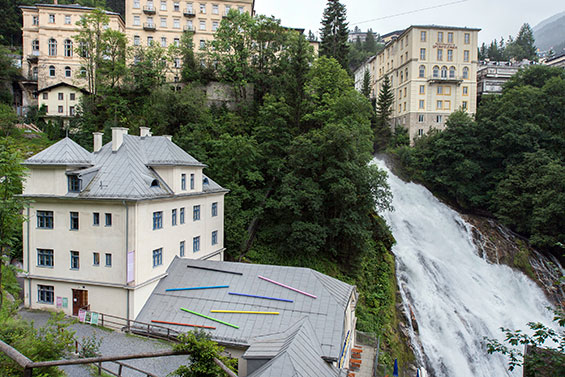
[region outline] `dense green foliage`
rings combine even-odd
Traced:
[[[339,62],[342,68],[348,69],[349,65],[349,50],[348,37],[349,31],[346,19],[346,7],[337,0],[328,0],[323,15],[322,21],[320,50],[320,55],[334,58]]]
[[[448,119],[446,131],[433,132],[417,141],[413,149],[398,149],[397,154],[414,178],[422,181],[434,191],[447,198],[466,210],[485,211],[492,213],[506,225],[529,238],[533,246],[562,255],[565,238],[565,167],[565,72],[561,69],[542,66],[533,66],[519,72],[506,85],[502,95],[485,98],[477,112],[476,119],[472,119],[465,112],[456,112]]]
[[[192,331],[181,334],[178,339],[179,343],[174,346],[174,351],[186,351],[190,353],[189,357],[190,363],[182,366],[173,372],[173,376],[186,377],[219,377],[228,375],[213,361],[217,359],[236,372],[237,359],[229,359],[222,355],[223,348],[210,339],[209,335],[203,331]]]
[[[515,39],[510,35],[506,44],[503,37],[498,43],[496,39],[487,46],[484,42],[479,49],[479,59],[481,60],[488,59],[494,61],[513,60],[520,61],[524,59],[533,61],[537,61],[537,55],[534,36],[531,28],[527,22],[521,26],[521,27]]]
[[[350,43],[349,52],[349,68],[352,73],[363,63],[368,59],[375,55],[379,52],[384,48],[384,44],[378,42],[379,36],[374,34],[371,29],[368,29],[365,40],[363,42],[359,37],[352,43]],[[358,29],[356,27],[356,32]]]
[[[374,130],[375,148],[376,151],[381,151],[387,148],[391,142],[391,126],[392,106],[394,101],[394,97],[389,76],[387,75],[383,79],[383,84],[380,90],[376,103],[376,109]]]
[[[10,310],[3,309],[0,314],[0,339],[15,348],[21,353],[33,361],[44,361],[60,359],[64,355],[72,350],[74,331],[67,329],[70,323],[65,318],[63,313],[53,314],[45,326],[37,329],[33,324],[22,320],[17,316],[16,311],[17,306],[11,306]],[[2,353],[0,353],[0,375],[7,377],[17,377],[22,376],[23,371],[21,367]],[[55,377],[66,375],[56,367],[50,367],[48,368],[40,368],[33,374],[48,377]]]

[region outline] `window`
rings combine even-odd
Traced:
[[[200,4],[200,13],[205,14],[206,12],[206,5],[204,4]]]
[[[71,24],[71,16],[69,15],[65,15],[65,24]]]
[[[182,173],[184,174],[181,174],[181,190],[186,190],[186,174]]]
[[[53,253],[54,255],[54,253],[52,249],[37,249],[37,265],[40,267],[53,267],[54,263]]]
[[[468,79],[469,77],[469,69],[468,67],[464,67],[463,70],[463,79]]]
[[[70,67],[66,66],[64,70],[65,70],[65,77],[70,78],[72,76],[72,72]]]
[[[54,302],[54,287],[52,286],[42,285],[38,285],[38,302],[40,303],[49,304],[53,304]]]
[[[197,205],[193,206],[193,220],[196,221],[200,220],[200,205]]]
[[[418,136],[420,137],[424,135],[424,133],[423,129],[418,129]]]
[[[193,238],[193,252],[196,252],[200,251],[200,237],[198,236]]]
[[[156,267],[162,265],[162,248],[157,249],[153,250],[153,267]]]
[[[180,209],[180,217],[179,215],[180,219],[179,220],[180,224],[184,224],[185,222],[185,208],[183,207],[181,208]]]
[[[58,92],[58,100],[61,101],[64,99],[64,93],[60,92],[59,94]]]
[[[95,266],[99,266],[100,262],[100,254],[97,252],[93,252],[93,265]]]
[[[447,78],[447,67],[443,66],[441,69],[441,77],[443,78]]]
[[[406,102],[404,102],[403,105],[403,111],[406,111]]]
[[[180,257],[184,257],[185,255],[185,241],[180,241],[179,251],[179,255]]]
[[[418,116],[418,121],[419,123],[423,123],[424,121],[424,114],[423,116],[422,114]]]
[[[438,49],[437,52],[437,59],[438,61],[442,61],[443,57],[443,49]]]
[[[158,212],[153,212],[153,230],[160,229],[162,229],[163,225],[163,215],[162,211],[156,211]]]
[[[107,267],[111,267],[112,265],[112,254],[110,253],[106,253],[105,256],[105,266]]]
[[[442,121],[442,115],[436,115],[436,121],[437,123],[441,123]]]
[[[178,2],[174,2],[173,5],[173,10],[176,12],[180,11],[180,3]]]
[[[58,113],[62,114],[64,111],[64,109],[62,105],[61,105],[59,106],[58,107]]]
[[[447,61],[452,61],[453,59],[453,50],[449,49],[447,51]]]
[[[217,4],[212,4],[212,14],[217,15],[219,14],[219,5]]]
[[[243,6],[238,6],[238,9],[239,13],[244,13],[244,11],[245,11]]]
[[[70,230],[78,230],[79,228],[79,216],[78,212],[70,212]]]
[[[181,66],[181,59],[179,58],[174,58],[174,68],[180,68]]]
[[[48,229],[53,229],[54,225],[53,211],[37,211],[37,228]]]
[[[199,28],[201,31],[205,31],[206,29],[206,21],[204,20],[200,20],[199,24]]]
[[[231,9],[231,6],[230,5],[226,5],[225,8],[225,15],[228,15]]]
[[[444,105],[443,109],[446,110],[450,110],[451,105],[451,101],[450,100],[446,100],[444,101]]]
[[[464,42],[465,44],[469,44],[470,42],[470,33],[465,33],[464,36]]]
[[[133,8],[138,9],[140,8],[140,0],[134,0],[133,3]]]
[[[468,94],[468,87],[464,86],[462,89],[462,92],[464,96],[467,96]]]
[[[421,78],[425,77],[425,66],[423,65],[422,64],[419,68],[419,77]]]
[[[167,2],[163,0],[160,3],[160,9],[164,11],[168,10],[167,9]]]
[[[211,239],[211,244],[213,245],[217,245],[218,243],[218,231],[216,230],[212,232]]]
[[[49,113],[48,107],[46,104],[44,107],[45,113]]]
[[[442,86],[438,86],[437,89],[437,94],[439,95],[443,95],[443,88]]]
[[[178,38],[174,38],[174,45],[177,47],[181,46],[180,45],[180,39]],[[180,29],[180,24],[179,27]]]
[[[70,254],[70,259],[71,257],[70,264],[70,268],[78,270],[79,268],[79,252],[77,251],[71,251]]]
[[[55,39],[51,38],[48,42],[48,50],[49,56],[56,56],[57,54],[57,42]]]
[[[193,24],[192,20],[188,20],[187,23],[186,29],[190,31],[194,30],[193,29]]]
[[[167,27],[167,18],[165,17],[161,17],[160,20],[160,26],[163,27]]]
[[[190,189],[193,190],[194,190],[195,186],[195,176],[194,174],[190,174]]]
[[[426,31],[421,31],[421,42],[426,42]]]
[[[444,95],[449,95],[447,96],[451,95],[451,87],[449,86],[445,86],[444,89]]]
[[[213,202],[211,208],[211,215],[212,217],[216,217],[218,214],[218,204],[217,202]]]
[[[140,16],[138,15],[134,15],[133,18],[133,25],[135,26],[139,26],[140,24]]]
[[[180,19],[173,19],[173,28],[178,29],[180,28]]]
[[[200,40],[199,46],[201,50],[205,49],[206,45],[206,44],[205,40]]]
[[[35,26],[39,25],[39,17],[37,16],[32,16],[32,24]]]
[[[443,32],[438,32],[437,37],[437,42],[443,42]]]
[[[434,66],[433,69],[433,76],[434,78],[438,78],[439,76],[439,68],[438,66]]]
[[[81,186],[81,182],[78,176],[74,175],[70,175],[66,178],[68,178],[68,191],[71,192],[80,192]]]
[[[140,44],[140,38],[137,34],[136,36],[135,34],[133,42],[134,46],[139,46]]]
[[[464,50],[464,62],[469,62],[469,50]]]
[[[167,45],[167,41],[166,37],[161,37],[161,47],[166,47]]]
[[[451,66],[453,67],[450,67],[449,72],[449,77],[451,78],[455,78],[455,67]]]
[[[32,54],[37,55],[39,51],[39,41],[37,40],[33,40],[32,43]]]
[[[96,212],[94,212],[93,215],[93,226],[99,226],[100,222],[100,214]]]
[[[436,107],[439,111],[440,110],[443,108],[443,102],[442,100],[438,100],[437,103]]]
[[[69,109],[69,114],[70,116],[74,116],[75,114],[75,108],[74,106],[70,106]]]
[[[419,100],[419,109],[424,109],[425,103],[425,101],[423,100]]]
[[[172,222],[172,226],[176,226],[177,224],[177,209],[172,209],[172,216],[171,218]]]
[[[55,23],[55,14],[49,14],[49,23]]]
[[[212,24],[212,31],[216,31],[217,30],[219,26],[219,22],[217,21],[213,21]]]
[[[148,36],[147,39],[147,46],[151,46],[153,42],[153,38],[152,36]]]
[[[463,110],[467,110],[468,106],[468,102],[467,101],[463,101],[462,104],[462,108]]]
[[[419,88],[419,94],[425,94],[425,85],[420,85]]]
[[[400,82],[401,84],[404,80],[403,79],[404,75],[403,72],[400,72]]]
[[[110,213],[105,213],[105,226],[110,227],[108,226],[112,226],[112,214]]]
[[[38,67],[33,67],[32,72],[32,77],[36,82],[38,78]],[[34,99],[38,98],[37,97],[37,92],[34,91],[32,94]]]

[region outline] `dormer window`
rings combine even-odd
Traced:
[[[71,192],[76,192],[76,193],[80,192],[81,187],[81,182],[78,176],[76,175],[69,175],[68,178],[68,191]]]

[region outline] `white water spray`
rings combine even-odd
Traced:
[[[487,355],[484,337],[504,339],[499,327],[527,329],[527,322],[534,321],[549,325],[553,319],[547,308],[550,304],[541,289],[522,273],[503,265],[491,264],[479,256],[476,247],[473,243],[469,225],[456,212],[440,202],[424,186],[404,182],[392,174],[382,161],[374,160],[375,164],[388,173],[388,180],[393,196],[392,204],[395,210],[383,214],[397,242],[393,249],[396,258],[398,283],[406,311],[412,310],[418,325],[419,344],[413,331],[411,337],[420,363],[425,363],[431,375],[438,377],[477,377],[522,376],[522,370],[508,372],[506,359],[499,355]]]

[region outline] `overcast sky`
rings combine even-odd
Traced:
[[[371,27],[374,32],[383,34],[417,24],[432,24],[474,27],[482,29],[479,35],[479,42],[489,42],[495,38],[499,39],[502,35],[506,40],[509,35],[516,35],[521,25],[526,22],[533,27],[545,19],[558,13],[565,11],[565,2],[560,0],[431,0],[426,2],[419,0],[399,0],[395,1],[371,0],[342,0],[341,4],[345,4],[350,30],[357,26],[364,31]],[[327,0],[255,0],[255,9],[258,14],[272,15],[281,20],[282,25],[292,27],[309,29],[318,35],[323,11],[327,3]],[[418,10],[435,6],[441,6],[433,9]],[[396,14],[418,11],[417,12],[396,16]]]

